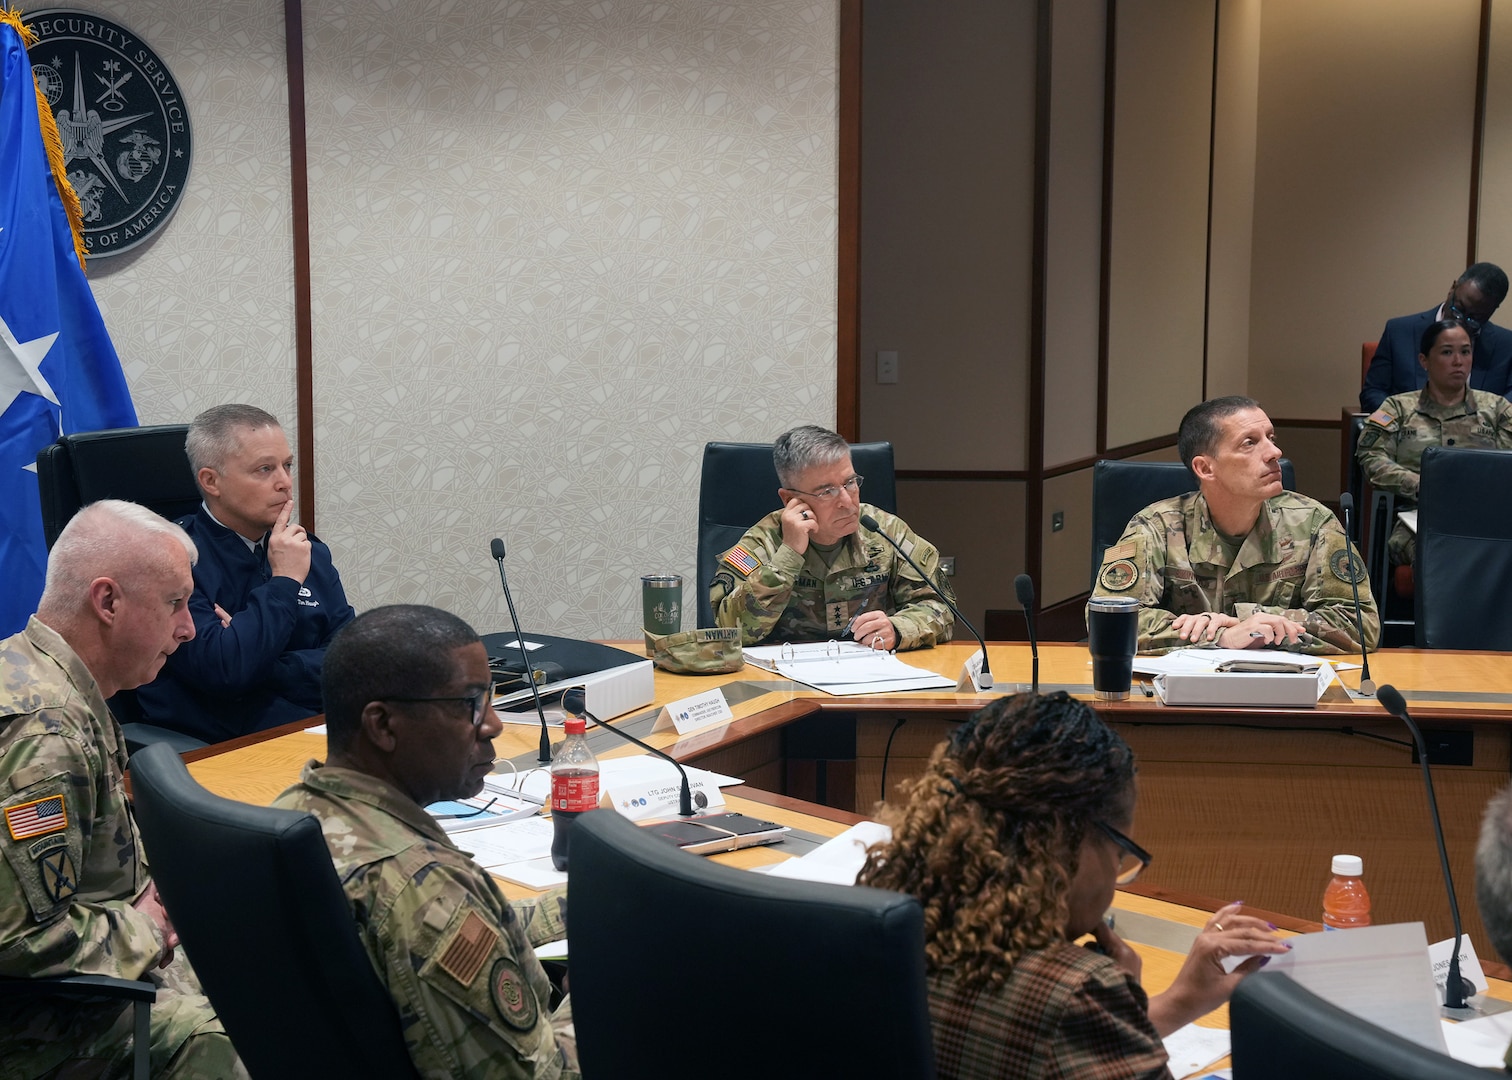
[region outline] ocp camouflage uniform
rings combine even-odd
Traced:
[[[1496,393],[1468,390],[1462,403],[1448,406],[1434,402],[1426,388],[1390,397],[1364,422],[1357,445],[1357,459],[1374,488],[1395,493],[1397,510],[1416,507],[1423,451],[1430,446],[1512,449],[1512,402]],[[1410,528],[1398,521],[1388,540],[1388,553],[1392,564],[1412,564],[1415,552],[1415,538]]]
[[[395,787],[368,774],[311,762],[302,770],[301,781],[281,794],[273,805],[310,812],[318,818],[370,960],[394,999],[411,1059],[421,1076],[551,1080],[577,1077],[569,1000],[549,1014],[550,984],[532,946],[565,936],[564,891],[547,894],[535,903],[507,903],[488,873],[457,847],[431,816]]]
[[[1212,643],[1183,641],[1170,625],[1180,615],[1219,611],[1242,620],[1257,612],[1281,615],[1301,624],[1318,640],[1287,647],[1310,653],[1358,652],[1350,575],[1358,582],[1365,634],[1372,649],[1379,639],[1379,622],[1362,561],[1349,550],[1346,536],[1331,511],[1314,500],[1289,491],[1265,500],[1255,526],[1235,547],[1227,543],[1212,524],[1205,498],[1198,492],[1154,503],[1131,519],[1119,542],[1106,550],[1093,596],[1131,596],[1141,600],[1138,649],[1145,653]]]
[[[163,942],[155,920],[131,905],[149,883],[138,834],[123,791],[124,741],[92,675],[61,636],[33,616],[24,631],[0,642],[0,814],[0,976],[19,978],[91,974],[157,982],[161,988],[149,1014],[153,1076],[222,1078],[247,1075],[182,954],[162,970]],[[0,1079],[56,1075],[129,1076],[134,1013],[130,1003],[79,1004],[75,999],[9,997],[0,1016]]]
[[[840,637],[854,616],[868,610],[887,612],[898,635],[898,650],[916,649],[951,640],[954,616],[940,596],[956,601],[948,579],[940,570],[938,549],[912,531],[901,518],[863,503],[860,513],[874,516],[885,532],[900,544],[929,575],[925,581],[881,537],[859,531],[841,540],[829,561],[812,541],[802,556],[783,543],[779,510],[761,518],[721,560],[709,593],[717,625],[739,627],[744,645],[822,640]]]

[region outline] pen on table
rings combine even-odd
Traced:
[[[1320,639],[1308,632],[1304,631],[1297,635],[1296,643],[1303,644],[1315,644],[1319,643]],[[1264,637],[1265,633],[1258,631],[1252,631],[1249,635],[1250,639],[1255,639]]]

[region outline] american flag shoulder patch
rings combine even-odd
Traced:
[[[59,794],[5,809],[6,825],[12,840],[17,841],[66,829],[68,821],[64,796]]]
[[[761,565],[760,561],[756,558],[742,546],[738,544],[724,555],[723,561],[738,571],[744,576],[748,576],[756,571]]]
[[[470,985],[499,940],[499,933],[493,929],[474,911],[469,911],[463,922],[444,947],[438,960],[438,966],[464,986]]]

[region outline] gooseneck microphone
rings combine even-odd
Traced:
[[[1403,697],[1391,684],[1378,687],[1377,697],[1385,709],[1407,725],[1416,743],[1426,789],[1454,930],[1453,948],[1446,978],[1444,1006],[1449,1009],[1467,1009],[1467,998],[1475,988],[1462,978],[1459,955],[1462,937],[1462,926],[1429,765],[1429,757],[1423,736],[1418,726],[1410,717]]]
[[[688,775],[683,765],[663,751],[653,747],[625,731],[607,724],[586,710],[586,687],[576,686],[565,690],[561,700],[564,711],[571,716],[586,718],[596,725],[630,742],[651,754],[672,764],[681,776],[681,789],[679,799],[679,815],[685,817],[694,816],[695,812]]]
[[[949,598],[936,588],[936,595],[951,610],[955,617],[971,632],[978,642],[981,649],[982,663],[978,683],[982,689],[992,688],[993,684],[985,641]],[[916,572],[924,582],[930,583],[930,578],[917,563],[894,539],[883,532],[876,518],[868,513],[860,516],[860,524],[883,538]]]
[[[1352,565],[1350,571],[1354,608],[1362,653],[1362,669],[1359,693],[1363,696],[1375,696],[1377,692],[1376,686],[1370,675],[1368,660],[1368,649],[1364,631],[1362,609],[1359,598],[1358,586]],[[1350,520],[1354,507],[1352,495],[1347,491],[1340,494],[1340,506],[1344,516],[1344,525],[1347,546],[1353,559],[1355,549],[1353,542],[1350,538]],[[1364,566],[1364,561],[1362,556],[1360,565]]]
[[[540,764],[548,764],[551,759],[549,728],[527,648],[523,638],[507,582],[504,565],[505,545],[501,538],[496,537],[490,543],[491,554],[498,565],[502,588],[522,659],[523,676],[531,690],[541,726],[538,760]]]
[[[1037,638],[1033,613],[1035,592],[1032,580],[1027,574],[1018,574],[1014,583],[1016,595],[1023,608],[1031,646],[1032,660],[1032,693],[1038,694],[1039,659],[1037,649]]]

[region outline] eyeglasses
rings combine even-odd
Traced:
[[[799,489],[789,488],[793,492],[821,502],[832,500],[840,495],[842,489],[846,492],[853,494],[858,493],[864,481],[864,477],[859,474],[855,474],[838,487],[834,485],[827,485],[814,492],[806,492]]]
[[[1097,825],[1121,850],[1120,862],[1115,882],[1118,886],[1132,883],[1150,863],[1153,857],[1137,844],[1115,828],[1098,820]]]
[[[1464,326],[1471,338],[1477,337],[1481,331],[1482,327],[1481,321],[1469,315],[1461,308],[1452,289],[1446,303],[1446,313],[1451,317],[1460,321]]]
[[[383,701],[410,703],[444,703],[463,702],[471,708],[470,721],[475,730],[479,728],[491,707],[495,687],[491,684],[473,695],[442,697],[415,697],[393,696],[376,699]]]

